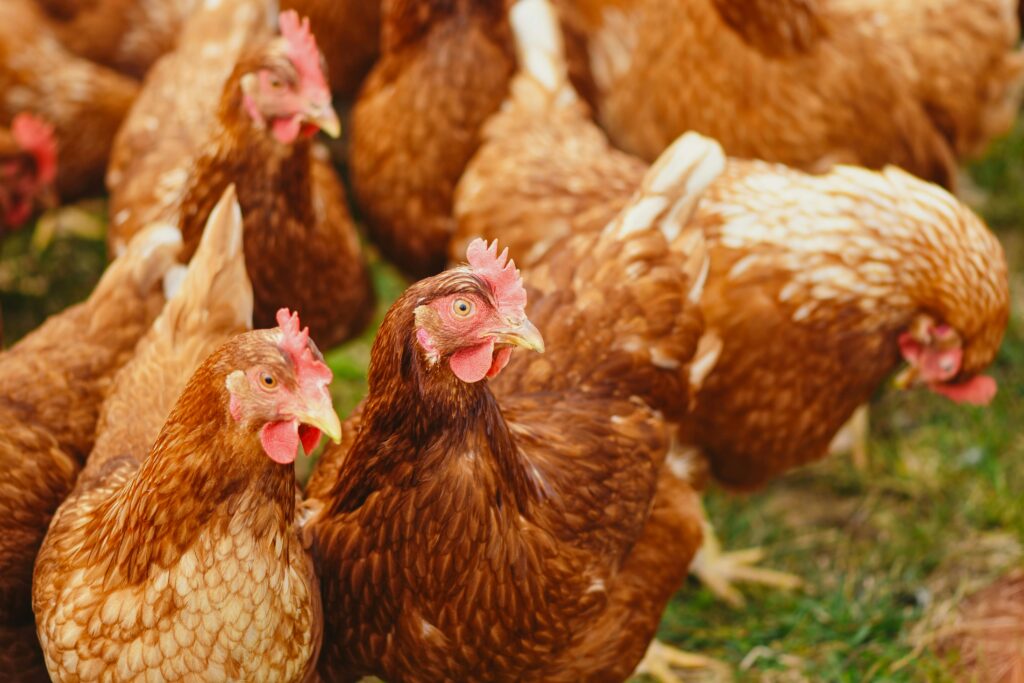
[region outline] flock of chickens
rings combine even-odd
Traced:
[[[984,405],[997,389],[983,372],[999,350],[1009,311],[1007,264],[997,238],[952,192],[958,162],[1012,124],[1024,84],[1016,0],[380,0],[142,0],[2,0],[0,18],[0,221],[13,231],[43,210],[104,188],[109,195],[111,263],[88,300],[54,316],[0,356],[0,667],[4,680],[354,681],[369,675],[392,681],[620,681],[638,670],[671,681],[674,667],[720,667],[652,640],[665,604],[692,571],[724,599],[739,602],[738,580],[790,587],[799,579],[756,566],[756,554],[723,552],[699,502],[709,481],[747,490],[824,455],[842,426],[901,363],[900,386],[922,386],[958,402]],[[315,134],[341,132],[333,101],[351,99],[348,177],[370,240],[416,281],[389,309],[372,348],[368,396],[343,424],[330,404],[331,373],[319,352],[361,332],[374,309],[372,286],[339,172]],[[297,486],[293,461],[317,448],[323,434],[330,439],[304,492]]]

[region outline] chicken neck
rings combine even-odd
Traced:
[[[293,466],[274,463],[262,450],[256,430],[237,430],[227,411],[228,395],[224,385],[225,371],[208,362],[195,374],[172,411],[151,452],[126,484],[102,504],[92,519],[91,539],[119,539],[113,560],[131,583],[144,579],[152,562],[168,566],[193,544],[200,534],[212,528],[214,533],[230,534],[244,526],[256,539],[288,538],[294,516],[296,486]]]
[[[357,510],[372,493],[394,486],[409,488],[426,479],[439,483],[450,477],[461,477],[471,471],[483,495],[473,498],[499,508],[510,505],[526,516],[539,493],[499,407],[486,382],[466,383],[456,378],[444,361],[429,365],[415,344],[414,311],[424,283],[412,286],[385,318],[372,351],[369,378],[369,390],[359,435],[339,475],[333,498],[335,514]],[[454,491],[458,488],[439,484],[442,490]]]

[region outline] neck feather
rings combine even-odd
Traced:
[[[480,499],[511,501],[525,514],[540,492],[527,473],[526,465],[486,380],[468,384],[455,377],[444,358],[434,364],[427,361],[415,342],[414,310],[419,301],[423,282],[410,288],[388,314],[381,327],[371,355],[368,394],[357,437],[342,467],[332,497],[335,513],[347,512],[359,507],[371,493],[389,486],[412,486],[428,471],[432,477],[445,477],[445,470],[470,453],[484,459],[494,476],[480,485],[495,487]]]
[[[241,427],[227,414],[228,396],[224,387],[225,371],[205,363],[186,387],[146,460],[128,483],[96,512],[89,538],[118,540],[113,562],[130,583],[144,580],[151,565],[169,566],[205,531],[227,534],[238,527],[238,516],[245,517],[242,526],[258,538],[287,533],[294,519],[295,495],[294,468],[272,462],[262,449],[255,426]]]

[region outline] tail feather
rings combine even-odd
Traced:
[[[548,0],[519,0],[510,8],[509,17],[514,37],[519,70],[513,89],[513,98],[521,101],[528,92],[533,93],[538,87],[546,102],[565,106],[577,101],[577,95],[569,79],[569,72],[560,24],[555,9]],[[523,81],[534,84],[534,88],[528,89],[523,87]]]
[[[167,224],[157,223],[148,226],[137,234],[118,257],[112,263],[98,284],[93,297],[101,298],[107,295],[104,290],[111,288],[118,289],[124,286],[124,274],[128,275],[128,281],[133,283],[140,295],[146,295],[159,283],[163,281],[179,264],[177,260],[182,246],[182,236],[177,227]]]
[[[656,225],[668,241],[672,250],[687,255],[685,270],[691,285],[687,298],[692,302],[699,301],[709,269],[708,254],[702,229],[690,220],[704,191],[725,168],[725,155],[719,144],[712,139],[690,132],[680,137],[658,158],[645,175],[640,187],[629,203],[605,229],[605,235],[622,240],[632,233]]]
[[[243,243],[243,221],[234,186],[230,185],[226,190],[210,215],[197,248],[177,291],[167,305],[161,318],[173,320],[175,329],[180,328],[180,333],[187,335],[189,326],[200,326],[204,329],[252,329],[253,301],[252,287],[246,271]]]

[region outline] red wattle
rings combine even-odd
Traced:
[[[473,347],[459,350],[452,355],[449,362],[453,373],[461,380],[468,383],[474,383],[486,377],[492,365],[494,343],[492,339]]]
[[[990,376],[978,375],[964,382],[952,384],[944,383],[929,384],[929,388],[933,391],[950,399],[957,403],[965,403],[980,406],[988,405],[997,393],[998,388],[996,380]]]
[[[268,423],[263,426],[260,432],[261,443],[266,454],[275,462],[281,464],[290,464],[296,459],[300,438],[299,440],[298,423],[294,421],[280,421]]]

